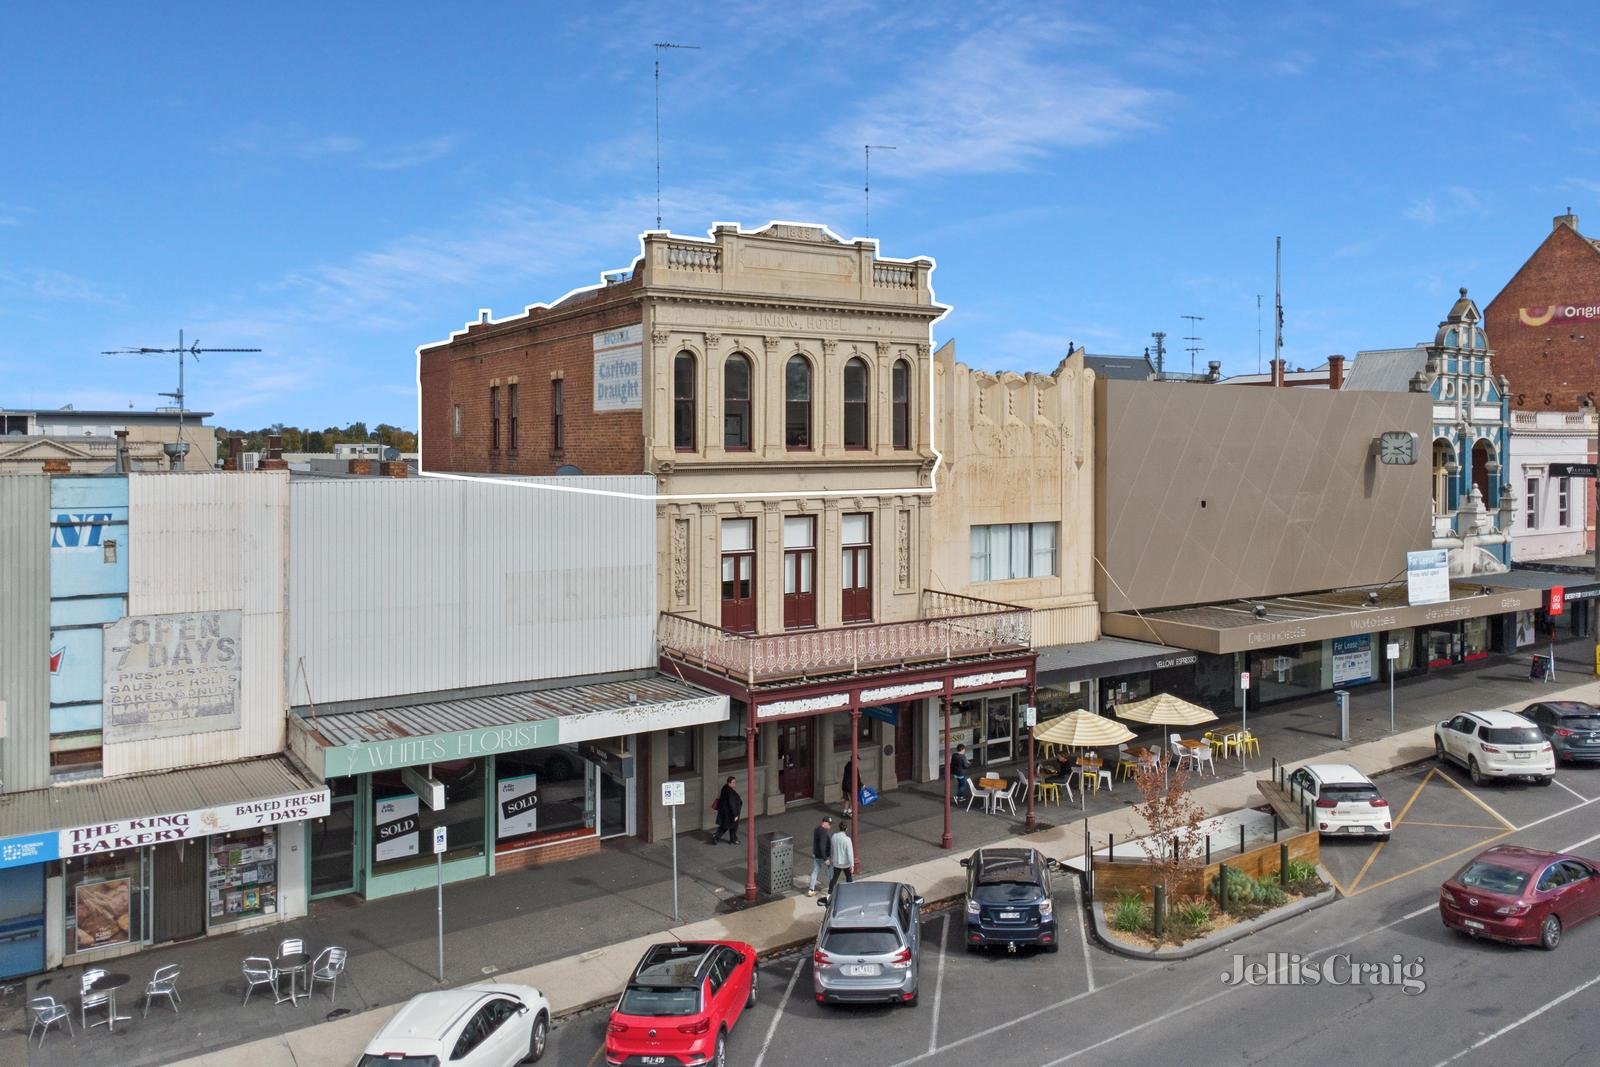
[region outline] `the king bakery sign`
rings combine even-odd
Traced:
[[[240,802],[208,808],[64,829],[59,832],[59,855],[63,857],[87,855],[205,837],[214,834],[323,817],[329,813],[329,792],[325,787],[300,793]]]

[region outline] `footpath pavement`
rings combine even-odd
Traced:
[[[253,933],[165,946],[116,963],[137,980],[164,962],[182,965],[183,1012],[175,1017],[162,1001],[112,1034],[99,1027],[70,1041],[53,1033],[44,1049],[22,1050],[24,997],[45,993],[65,998],[77,970],[52,972],[12,987],[5,999],[11,1017],[0,1041],[0,1061],[45,1065],[90,1062],[320,1067],[354,1062],[365,1042],[407,997],[436,987],[433,892],[357,904],[347,898],[317,903],[309,917]],[[710,845],[702,833],[679,837],[681,923],[672,921],[669,845],[616,842],[588,860],[446,887],[446,987],[490,980],[531,984],[545,991],[558,1015],[611,1000],[646,946],[667,938],[747,940],[765,954],[804,943],[814,936],[818,913],[814,901],[798,892],[748,907],[742,899],[745,849]],[[1585,675],[1592,663],[1592,643],[1578,640],[1557,648],[1558,672],[1555,684],[1529,681],[1526,654],[1493,658],[1484,664],[1400,683],[1396,687],[1396,733],[1389,734],[1389,689],[1376,683],[1352,691],[1350,745],[1337,741],[1333,703],[1327,694],[1250,713],[1263,750],[1242,774],[1236,760],[1218,761],[1219,776],[1197,787],[1194,795],[1213,813],[1259,804],[1256,781],[1270,773],[1271,759],[1290,764],[1333,752],[1371,775],[1430,756],[1432,723],[1462,709],[1521,706],[1540,698],[1600,699],[1600,685]],[[911,882],[932,902],[960,894],[965,883],[958,859],[980,844],[1027,844],[1064,860],[1082,854],[1085,821],[1098,848],[1111,833],[1121,840],[1143,831],[1129,808],[1136,798],[1130,785],[1088,797],[1082,807],[1041,806],[1038,831],[1024,835],[1021,818],[957,810],[954,816],[955,850],[941,852],[942,782],[889,793],[861,814],[861,851],[864,877]],[[297,1007],[257,995],[243,1008],[240,963],[245,955],[270,955],[280,937],[304,937],[309,948],[341,943],[353,953],[334,1008],[323,989]],[[808,831],[824,809],[812,806],[758,822],[758,833],[780,830],[795,836],[797,879],[804,885]]]

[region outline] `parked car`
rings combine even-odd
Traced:
[[[1481,853],[1441,886],[1439,906],[1444,925],[1473,936],[1514,943],[1537,944],[1549,951],[1558,946],[1564,930],[1600,913],[1600,863],[1586,858],[1503,844]]]
[[[1059,866],[1032,848],[982,848],[960,862],[969,871],[966,898],[966,946],[969,951],[1002,944],[1011,952],[1021,945],[1038,945],[1051,952],[1058,951],[1057,923],[1053,909],[1050,872]]]
[[[903,883],[864,881],[840,883],[832,894],[819,898],[819,906],[826,908],[813,953],[813,988],[817,1003],[840,1002],[886,1002],[915,1005],[918,998],[922,899],[912,886]]]
[[[1551,701],[1532,704],[1522,711],[1522,716],[1532,722],[1550,742],[1557,760],[1582,761],[1600,761],[1600,708],[1590,704],[1576,701]]]
[[[754,1005],[757,994],[756,952],[750,944],[732,941],[670,942],[650,946],[633,972],[608,1021],[604,1050],[608,1065],[712,1065],[726,1067],[726,1039],[745,1009]]]
[[[1476,785],[1490,778],[1523,778],[1548,786],[1555,776],[1555,759],[1552,746],[1533,723],[1519,715],[1505,711],[1478,711],[1459,714],[1436,725],[1434,732],[1435,753],[1439,761],[1453,760],[1466,768]]]
[[[1297,794],[1314,803],[1315,817],[1319,831],[1324,834],[1378,836],[1387,840],[1392,829],[1391,814],[1388,804],[1372,781],[1349,764],[1312,764],[1297,769],[1288,777]]]
[[[408,1000],[368,1043],[358,1067],[501,1067],[540,1060],[546,1048],[551,1016],[549,1003],[536,987],[510,984],[484,984],[420,994]]]

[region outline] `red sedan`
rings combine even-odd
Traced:
[[[1538,944],[1547,951],[1557,948],[1564,930],[1600,913],[1600,864],[1590,859],[1504,844],[1481,853],[1441,886],[1439,906],[1444,925],[1470,935],[1519,944]]]
[[[605,1043],[606,1062],[613,1067],[726,1067],[726,1041],[742,1012],[755,1003],[757,986],[756,953],[750,944],[728,941],[662,943],[649,948],[636,968],[611,1015]]]

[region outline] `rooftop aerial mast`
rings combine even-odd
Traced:
[[[183,331],[180,329],[177,348],[134,347],[102,351],[107,355],[161,355],[178,354],[178,384],[175,392],[161,392],[157,395],[173,399],[177,409],[178,420],[176,441],[163,447],[169,458],[173,470],[181,470],[184,466],[184,457],[188,450],[188,444],[183,438],[183,419],[185,410],[184,367],[186,357],[193,356],[197,361],[201,353],[257,353],[263,350],[256,348],[201,348],[196,340],[186,345]]]

